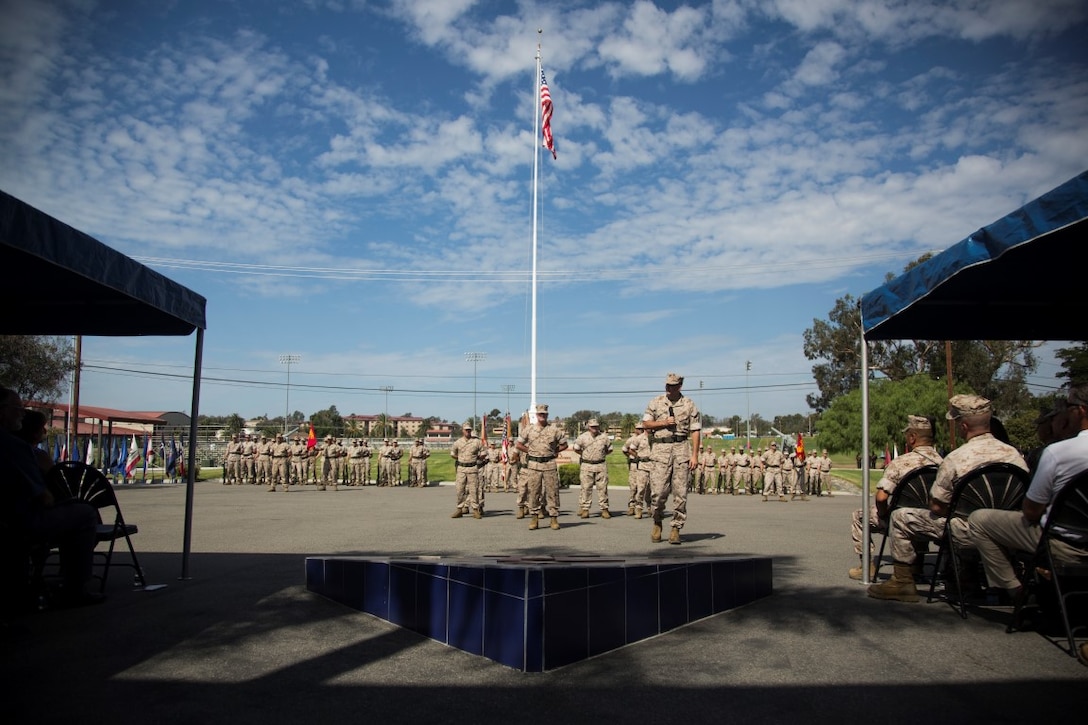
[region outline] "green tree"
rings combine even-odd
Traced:
[[[1033,399],[1026,385],[1026,376],[1037,369],[1037,360],[1033,349],[1042,343],[1030,341],[993,341],[960,340],[951,342],[953,382],[964,383],[969,390],[990,400],[997,415],[1006,416],[1033,405]],[[927,361],[928,370],[935,377],[945,378],[946,359],[943,343],[930,350]]]
[[[25,400],[48,402],[59,400],[68,387],[68,380],[76,365],[74,348],[69,338],[57,336],[2,335],[0,339],[0,383],[18,393]]]
[[[316,438],[321,439],[328,435],[339,437],[343,435],[344,425],[343,419],[341,415],[337,410],[334,404],[327,409],[315,412],[311,417],[311,423],[314,425]]]
[[[1064,379],[1066,385],[1073,386],[1088,384],[1088,342],[1079,342],[1076,346],[1056,349],[1055,356],[1060,362],[1061,371],[1055,374],[1057,378]]]
[[[229,434],[238,434],[245,428],[245,419],[236,413],[232,413],[231,415],[227,416],[224,424]]]
[[[869,400],[869,429],[871,449],[875,452],[902,445],[902,432],[907,415],[921,415],[933,418],[937,425],[935,433],[937,445],[947,447],[947,436],[943,433],[948,396],[945,384],[924,375],[917,375],[896,382],[886,379],[871,381]],[[861,390],[857,389],[837,398],[820,417],[820,445],[835,453],[859,453],[862,445],[862,430]],[[969,392],[964,385],[954,392]]]
[[[641,418],[640,414],[628,413],[623,415],[620,423],[622,436],[625,438],[629,437],[635,432],[635,427]]]

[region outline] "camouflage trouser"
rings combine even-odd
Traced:
[[[456,499],[456,507],[463,511],[477,511],[480,507],[480,482],[479,469],[474,466],[462,466],[458,464],[455,481]]]
[[[800,493],[797,486],[797,473],[795,469],[782,470],[783,485],[786,493],[790,493],[795,495]]]
[[[409,485],[413,486],[422,487],[427,485],[427,467],[425,459],[411,459],[409,469]]]
[[[528,479],[525,473],[524,466],[518,465],[511,468],[511,474],[514,479],[514,483],[516,494],[516,506],[521,507],[530,508],[528,501]]]
[[[735,469],[734,477],[734,484],[736,488],[743,492],[747,492],[751,489],[752,481],[752,469],[749,467],[739,467]]]
[[[341,474],[341,462],[339,458],[331,458],[327,460],[327,464],[324,469],[324,476],[323,480],[326,484],[330,483],[334,484],[338,482]]]
[[[290,483],[289,472],[289,460],[286,458],[275,458],[272,462],[272,468],[273,470],[272,477],[269,481],[269,486],[274,487],[278,482],[287,487]]]
[[[242,474],[244,482],[249,483],[255,482],[255,462],[252,456],[243,457],[242,466]]]
[[[227,475],[226,482],[241,483],[241,461],[240,457],[228,457],[226,464]]]
[[[581,511],[588,511],[592,503],[592,488],[597,487],[599,508],[603,511],[609,509],[608,492],[608,476],[606,463],[583,463],[580,467],[580,490],[579,505]]]
[[[629,505],[634,507],[640,511],[644,508],[649,508],[647,500],[647,495],[649,486],[650,468],[650,463],[640,463],[629,474],[629,479],[631,490],[631,497]]]
[[[914,541],[938,541],[943,536],[946,518],[934,515],[928,509],[916,508],[900,508],[892,511],[891,518],[892,553],[895,562],[909,564],[914,563],[916,556]],[[975,548],[965,519],[953,518],[951,522],[951,532],[956,546],[962,548]]]
[[[262,456],[258,458],[257,466],[257,476],[260,483],[272,485],[272,461],[270,456]]]
[[[785,492],[782,486],[782,480],[781,469],[777,467],[768,467],[764,475],[764,482],[762,492],[763,496],[772,495],[783,495]]]
[[[854,550],[857,555],[862,556],[863,524],[863,509],[858,509],[853,512],[852,521],[851,534],[854,545]],[[887,522],[879,518],[875,504],[870,509],[870,529],[871,535],[883,534],[887,532]],[[870,539],[870,556],[874,555],[876,547],[875,543]]]
[[[652,496],[651,511],[654,521],[660,521],[663,517],[666,501],[671,491],[673,499],[673,513],[672,526],[678,529],[682,528],[686,520],[687,495],[692,473],[689,467],[691,456],[690,444],[686,441],[678,443],[655,442],[652,451],[652,467],[650,473],[650,487]]]
[[[523,469],[522,475],[526,480],[528,495],[528,503],[531,515],[536,516],[541,515],[542,504],[546,507],[548,516],[555,517],[559,516],[559,478],[556,464],[552,462],[539,464],[531,463]],[[532,466],[542,466],[537,468]]]

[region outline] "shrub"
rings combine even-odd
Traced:
[[[561,489],[567,489],[573,487],[580,487],[580,467],[576,464],[565,464],[558,467],[559,479],[559,485]]]

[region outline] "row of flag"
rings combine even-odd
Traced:
[[[130,441],[124,438],[115,438],[103,453],[100,468],[103,472],[133,477],[139,468],[145,477],[148,466],[152,466],[156,455],[163,460],[166,476],[185,476],[184,452],[186,447],[184,435],[179,442],[173,434],[168,446],[164,435],[160,436],[159,445],[155,446],[153,434],[144,436],[142,442],[133,434]],[[77,440],[70,450],[66,442],[62,442],[59,436],[55,439],[53,456],[55,461],[83,461],[94,464],[96,452],[92,438],[88,437],[82,444]]]

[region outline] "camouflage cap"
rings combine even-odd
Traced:
[[[472,423],[468,421],[465,421],[462,426],[462,430],[471,430],[473,427]]]
[[[674,372],[669,372],[666,377],[666,385],[683,385],[684,377],[679,375]]]
[[[587,428],[600,427],[597,419],[591,417],[586,424]]]
[[[548,414],[549,410],[548,404],[538,403],[536,406],[535,412],[538,414]]]
[[[775,447],[777,447],[777,443],[775,441],[771,441],[769,445]]]
[[[922,431],[925,432],[932,433],[932,426],[929,419],[923,416],[913,415],[907,415],[908,424],[903,430],[904,433],[910,430]]]
[[[949,410],[946,414],[946,419],[953,420],[965,416],[971,416],[992,413],[992,408],[989,400],[980,396],[968,394],[960,394],[952,397],[949,401]]]
[[[636,423],[635,428],[637,430],[644,430],[645,428],[644,422],[640,420]]]

